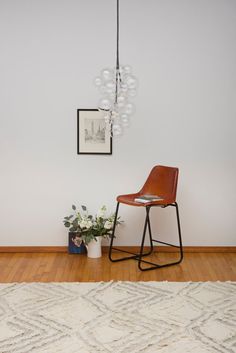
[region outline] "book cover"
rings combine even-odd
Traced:
[[[140,195],[139,197],[135,198],[135,201],[138,202],[146,203],[154,201],[158,201],[163,200],[163,198],[157,195]]]

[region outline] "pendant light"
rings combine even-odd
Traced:
[[[98,108],[102,113],[111,136],[118,136],[122,135],[124,129],[130,125],[130,117],[135,111],[135,107],[132,101],[133,97],[136,97],[138,83],[137,79],[132,72],[132,68],[128,65],[120,65],[119,54],[119,0],[117,0],[116,13],[117,25],[116,48],[116,64],[115,68],[104,68],[101,72],[100,76],[95,78],[94,83],[99,90],[102,96],[98,104]]]

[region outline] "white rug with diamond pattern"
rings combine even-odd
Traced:
[[[236,352],[236,282],[178,282],[100,282],[98,283],[38,283],[0,284],[0,353],[60,353],[106,353],[178,353],[229,353]]]

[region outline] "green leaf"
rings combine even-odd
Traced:
[[[76,220],[73,220],[72,225],[73,223],[73,227],[77,228],[78,226],[78,219],[74,219]]]
[[[76,210],[76,206],[74,205],[72,205],[72,209],[75,210]]]
[[[64,224],[66,228],[67,226],[67,228],[71,226],[72,225],[68,222],[65,222]]]
[[[87,210],[86,206],[82,205],[81,207],[83,211],[86,211]]]

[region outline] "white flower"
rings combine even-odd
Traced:
[[[105,218],[106,208],[106,206],[102,206],[99,210],[97,214],[97,218]]]
[[[92,227],[92,223],[90,219],[84,218],[83,218],[79,224],[80,228],[84,229],[82,228],[84,228],[88,229]]]
[[[110,230],[108,229],[112,229],[113,225],[113,222],[112,222],[108,220],[107,220],[104,225],[104,228]]]

